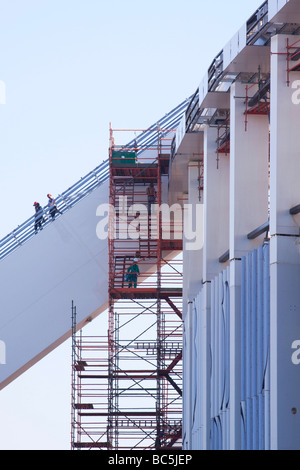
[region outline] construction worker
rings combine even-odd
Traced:
[[[43,217],[43,213],[44,213],[43,209],[38,202],[34,202],[35,212],[35,233],[39,232],[38,231],[38,229],[42,230],[42,222],[44,221]]]
[[[140,273],[139,269],[138,264],[137,265],[138,259],[136,258],[134,258],[134,262],[132,266],[130,266],[127,270],[126,280],[129,282],[128,287],[131,288],[133,283],[134,288],[138,287],[137,286],[137,278],[139,273]]]
[[[156,191],[154,187],[154,183],[152,182],[151,182],[147,189],[146,194],[147,192],[148,200],[148,214],[151,214],[151,205],[155,203],[156,195]]]
[[[59,211],[56,205],[56,203],[51,194],[47,194],[48,200],[48,206],[50,215],[53,221],[55,218],[56,213],[62,214],[63,213]]]

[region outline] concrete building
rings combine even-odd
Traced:
[[[183,229],[183,414],[182,445],[184,450],[300,450],[300,184],[299,130],[300,126],[300,4],[298,0],[267,0],[246,22],[212,62],[194,95],[177,109],[182,121],[174,121],[177,128],[170,157],[168,189],[169,204],[179,203],[184,211],[190,208]],[[0,323],[0,389],[71,335],[69,318],[65,318],[76,285],[80,327],[107,308],[107,271],[102,262],[107,258],[107,243],[96,236],[95,217],[99,204],[108,202],[107,166],[103,165],[96,176],[97,184],[93,184],[94,174],[60,198],[65,205],[68,221],[62,217],[35,238],[27,234],[32,221],[27,221],[16,233],[1,241],[0,283],[5,286],[0,308],[7,313]],[[42,278],[34,269],[30,279],[26,277],[26,264],[32,262],[32,252],[40,253],[51,238],[53,249],[43,264],[48,276]],[[60,263],[59,280],[50,278],[54,261]],[[80,201],[68,210],[81,190]],[[38,287],[39,297],[28,285]]]
[[[181,132],[173,157],[171,179],[182,178],[182,152],[186,161],[182,192],[191,204],[203,206],[203,247],[195,252],[185,248],[183,257],[185,270],[183,308],[185,331],[184,363],[183,436],[185,449],[299,449],[300,411],[299,331],[300,323],[300,289],[299,213],[300,191],[298,178],[300,166],[298,135],[300,120],[299,90],[300,86],[300,4],[296,1],[267,1],[262,5],[216,57],[192,99],[184,119],[185,133]],[[203,165],[203,181],[199,176]],[[193,156],[203,152],[203,158]],[[193,259],[193,270],[189,269]],[[202,230],[202,224],[196,228]]]

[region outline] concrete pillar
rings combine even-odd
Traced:
[[[299,88],[300,72],[290,73],[290,84],[287,83],[287,39],[290,44],[300,40],[300,36],[290,36],[280,35],[272,38],[271,48],[271,125],[270,186],[270,290],[271,313],[270,328],[270,362],[271,450],[300,450],[300,362],[298,353],[300,342],[300,285],[299,216],[292,217],[289,212],[290,208],[300,203],[300,169],[299,146],[300,112]]]
[[[201,377],[201,396],[199,396],[202,420],[202,424],[200,444],[200,450],[210,450],[210,446],[211,410],[211,356],[210,352],[211,336],[210,318],[211,306],[211,283],[205,283],[202,288],[201,293],[201,319],[198,320],[201,322],[201,343],[196,346],[198,346],[199,362],[201,362],[201,371],[200,369]]]
[[[204,419],[203,436],[204,434],[203,450],[210,450],[210,429],[211,391],[210,387],[211,373],[210,353],[211,341],[211,282],[225,267],[219,263],[219,257],[227,251],[229,247],[229,156],[221,156],[217,165],[217,129],[212,127],[206,126],[204,132],[204,235],[203,258],[203,277],[202,300],[202,322],[203,326],[202,357],[205,358],[205,369],[203,372],[202,399],[202,411]]]
[[[231,88],[230,125],[230,227],[229,231],[230,245],[230,346],[230,449],[237,450],[241,448],[241,422],[240,413],[241,391],[241,325],[240,321],[241,315],[241,257],[245,255],[263,243],[264,234],[253,240],[248,240],[247,234],[268,221],[268,166],[269,132],[269,120],[267,116],[257,115],[247,115],[248,125],[245,131],[245,104],[246,84],[234,83]],[[253,95],[257,90],[254,86],[248,95]]]
[[[230,259],[239,259],[263,243],[264,234],[253,240],[247,239],[247,234],[251,232],[268,221],[268,170],[269,136],[269,121],[267,115],[247,115],[247,130],[245,130],[245,101],[242,97],[246,96],[246,85],[241,83],[234,83],[231,88],[230,129]],[[250,96],[255,94],[258,88],[254,87],[248,92]]]
[[[184,303],[186,304],[194,299],[199,292],[203,275],[203,258],[202,254],[203,250],[203,214],[204,210],[203,201],[203,191],[199,189],[199,175],[201,172],[200,162],[190,162],[188,166],[188,195],[186,203],[184,205],[185,209],[184,224],[184,242],[183,265],[184,272],[183,281],[183,289]]]
[[[196,384],[197,377],[193,373],[197,359],[197,355],[195,355],[195,332],[196,326],[194,322],[193,302],[199,293],[202,285],[202,260],[203,238],[203,191],[199,189],[200,162],[197,161],[188,163],[188,193],[186,201],[184,201],[184,235],[183,240],[184,244],[183,257],[183,312],[185,331],[185,346],[184,344],[185,367],[189,372],[185,373],[184,410],[184,415],[183,419],[186,443],[189,449],[195,449],[197,439],[195,433],[195,429],[192,429],[194,411],[193,395]],[[200,354],[201,344],[197,344],[198,354]],[[197,313],[199,317],[203,314],[198,308]],[[201,321],[200,317],[196,323]]]
[[[187,311],[184,322],[183,345],[183,438],[183,450],[190,450],[191,440],[192,418],[191,399],[192,395],[191,383],[190,378],[192,370],[192,346],[191,313],[191,307],[189,304]]]
[[[223,255],[229,248],[229,155],[221,156],[217,165],[217,128],[213,127],[205,126],[204,137],[204,237],[203,260],[203,283],[209,282],[225,267],[219,264],[219,257]]]

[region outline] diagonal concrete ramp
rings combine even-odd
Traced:
[[[72,332],[71,310],[72,300],[76,306],[78,329],[82,328],[92,320],[108,308],[108,239],[102,240],[97,236],[97,226],[101,220],[102,229],[105,222],[103,209],[96,211],[102,203],[107,205],[109,200],[109,182],[105,181],[71,208],[20,247],[0,261],[0,390],[2,389],[71,336]],[[141,277],[144,281],[156,271],[155,261],[150,260],[140,263]],[[178,255],[181,250],[173,247],[167,242],[164,252],[164,264]],[[166,192],[168,182],[166,179],[162,185]]]
[[[81,327],[107,309],[108,291],[108,247],[107,240],[99,240],[96,233],[97,224],[100,219],[96,214],[97,206],[108,201],[109,182],[106,181],[57,219],[0,262],[0,388],[0,390],[72,335],[71,306],[73,299],[77,309],[77,324]]]

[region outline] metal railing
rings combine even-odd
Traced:
[[[186,111],[186,132],[192,132],[193,130],[193,125],[198,122],[197,121],[198,115],[200,110],[199,107],[199,87],[191,98],[189,105]]]
[[[253,44],[261,34],[268,23],[268,1],[265,1],[256,11],[252,16],[247,22],[247,44]]]
[[[221,76],[222,78],[223,70],[223,49],[214,59],[208,71],[208,89],[209,91],[213,91],[215,90],[214,85],[219,82],[220,78]]]
[[[109,161],[108,159],[101,164],[61,194],[55,198],[57,207],[62,214],[71,208],[80,200],[91,192],[97,187],[108,179],[109,175]],[[35,235],[35,216],[33,215],[15,229],[0,241],[0,260],[4,258]],[[44,213],[44,221],[42,225],[43,228],[52,222],[47,206],[43,207]]]
[[[167,135],[169,131],[177,128],[190,103],[192,96],[190,96],[173,109],[156,123],[155,123],[142,133],[134,139],[124,146],[120,146],[127,149],[130,148],[134,149],[136,147],[143,150],[137,151],[141,153],[143,152],[145,148],[151,148],[157,144],[157,136],[154,131],[158,131],[160,128],[160,135],[161,139],[164,135]]]
[[[81,179],[61,194],[55,197],[57,207],[62,214],[74,206],[78,202],[90,193],[100,185],[109,179],[109,159],[107,159]],[[7,256],[30,239],[35,236],[35,215],[33,215],[2,239],[0,241],[0,261]],[[168,113],[160,120],[138,136],[139,145],[145,147],[153,145],[153,133],[149,131],[156,128],[158,123],[162,128],[175,129],[178,125],[188,105],[190,98],[188,98]],[[42,225],[43,228],[50,224],[52,219],[47,206],[43,207],[44,213],[44,221]],[[125,146],[128,147],[134,143],[131,142]]]

